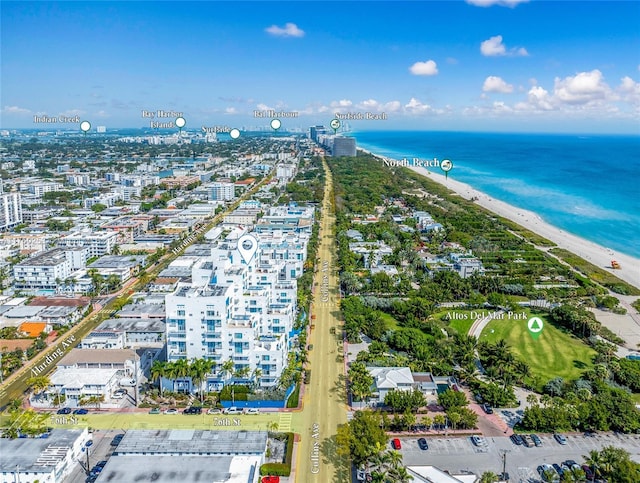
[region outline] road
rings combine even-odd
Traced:
[[[333,185],[328,165],[324,162],[326,181],[320,227],[320,244],[318,252],[319,261],[315,277],[315,287],[314,301],[311,311],[316,326],[311,332],[308,342],[314,346],[309,352],[310,384],[305,386],[300,424],[297,430],[301,437],[296,460],[296,481],[300,483],[325,483],[329,481],[346,483],[350,481],[350,463],[336,455],[335,437],[338,425],[347,423],[347,410],[343,356],[342,327],[339,317],[338,294],[338,281],[335,256],[336,250],[334,233],[335,217],[332,211]]]

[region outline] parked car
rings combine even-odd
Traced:
[[[262,483],[279,483],[280,481],[280,477],[278,476],[263,476],[261,480]]]
[[[122,386],[135,386],[136,384],[136,380],[132,378],[122,378],[124,379],[120,379],[119,384]]]
[[[242,409],[237,407],[232,407],[234,406],[227,408],[223,409],[223,414],[242,414]]]
[[[77,409],[73,411],[73,414],[76,415],[84,415],[88,414],[89,411],[87,409],[81,408],[82,409]]]
[[[57,411],[57,414],[71,414],[72,411],[71,408],[65,407],[66,408],[62,408]]]
[[[260,413],[259,409],[257,408],[248,408],[245,410],[245,414],[250,415],[256,415]]]
[[[489,414],[493,414],[493,410],[491,406],[487,403],[485,403],[481,406],[485,413]]]
[[[177,414],[178,412],[179,411],[175,408],[169,408],[164,411],[164,414]]]
[[[118,389],[111,395],[112,399],[120,399],[124,398],[127,393],[127,390],[123,389]]]
[[[554,437],[558,443],[562,445],[566,445],[567,443],[567,438],[560,434],[555,433],[557,434],[554,434]]]
[[[161,412],[160,408],[156,407],[151,409],[150,408],[149,414],[160,414]]]
[[[513,434],[510,438],[513,443],[517,445],[523,445],[524,443],[524,441],[521,435],[517,434]]]
[[[560,477],[562,476],[565,470],[558,464],[557,463],[553,463],[552,466],[556,472]]]
[[[522,437],[524,444],[524,446],[529,447],[533,447],[535,444],[533,440],[530,435],[523,435]]]
[[[476,393],[474,396],[474,398],[478,404],[482,404],[483,403],[483,399],[480,393]]]
[[[482,437],[474,435],[470,438],[475,447],[476,446],[483,446],[487,445],[487,444],[486,440]]]
[[[535,434],[531,434],[530,436],[534,443],[536,447],[542,446],[542,442],[540,438]]]
[[[193,406],[186,408],[183,412],[183,414],[187,414],[192,415],[190,414],[197,415],[202,413],[202,408],[200,407]]]
[[[91,440],[87,440],[85,444],[85,447],[91,447],[93,445],[93,441]]]
[[[124,438],[124,434],[119,434],[115,436],[114,437],[110,443],[110,445],[114,447],[119,445],[123,438]]]
[[[543,481],[551,482],[555,482],[559,481],[559,477],[554,469],[551,465],[547,464],[543,464],[539,466],[538,465],[537,470]],[[551,479],[546,479],[544,475],[547,474],[551,475]]]
[[[397,438],[393,438],[391,444],[392,442],[392,445],[393,449],[398,450],[400,450],[402,446],[400,440]]]
[[[97,465],[94,466],[99,467],[104,467],[107,463],[107,461],[106,460],[102,460],[95,464]]]
[[[222,414],[222,410],[218,408],[210,408],[207,410],[207,414],[212,415],[218,414]]]
[[[428,444],[426,438],[420,438],[417,440],[418,446],[419,446],[421,450],[427,450],[428,448]]]
[[[587,479],[588,480],[593,480],[595,476],[593,471],[592,471],[591,467],[585,464],[581,466],[581,467],[584,472]]]

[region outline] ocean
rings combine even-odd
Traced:
[[[374,153],[396,159],[411,158],[451,160],[454,167],[449,173],[449,177],[463,182],[497,199],[536,213],[547,222],[566,231],[609,248],[640,258],[640,136],[527,134],[462,132],[370,131],[351,133],[357,140],[357,145]]]

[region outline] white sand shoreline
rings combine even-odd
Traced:
[[[591,263],[604,269],[611,270],[611,261],[615,260],[619,262],[621,269],[612,271],[615,276],[640,289],[640,259],[605,247],[565,231],[545,221],[536,213],[518,208],[505,202],[495,199],[463,182],[457,181],[451,176],[447,179],[444,175],[419,167],[409,167],[414,171],[448,188],[466,199],[476,198],[475,203],[498,215],[510,220],[539,235],[557,244],[559,248],[566,249]],[[382,159],[386,157],[358,147],[362,151]]]

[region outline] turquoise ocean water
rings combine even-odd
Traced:
[[[449,176],[510,204],[536,213],[547,222],[567,231],[604,246],[640,258],[640,136],[570,135],[400,131],[370,131],[351,133],[357,140],[357,145],[374,153],[394,158],[450,159],[455,165]]]

